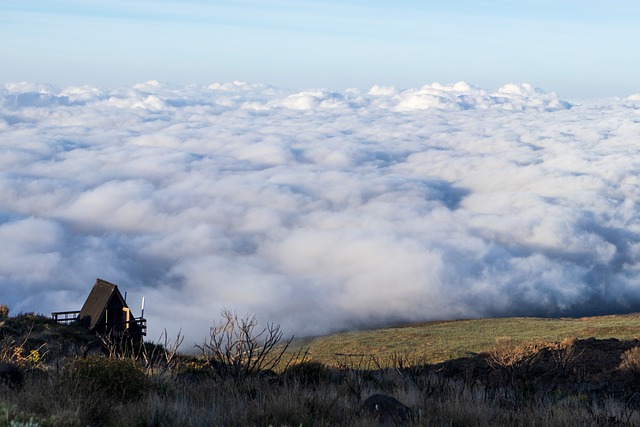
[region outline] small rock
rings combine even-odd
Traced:
[[[414,415],[411,409],[393,397],[381,394],[373,394],[364,401],[363,408],[370,414],[376,417],[381,423],[394,422],[404,423],[410,421]]]

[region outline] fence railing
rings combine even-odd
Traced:
[[[52,312],[52,317],[55,322],[60,323],[68,324],[72,322],[77,320],[79,315],[80,311],[65,311],[61,312]]]
[[[98,323],[94,326],[98,327],[115,328],[124,326],[124,329],[128,329],[132,325],[136,325],[140,328],[142,335],[146,336],[147,330],[147,320],[142,317],[134,318],[128,321],[108,322]],[[52,318],[56,323],[69,324],[78,320],[79,311],[63,311],[61,312],[52,312]]]

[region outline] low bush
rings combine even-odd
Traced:
[[[32,418],[27,418],[22,414],[20,414],[15,406],[7,406],[4,402],[0,402],[0,426],[4,427],[5,425],[11,427],[39,427],[39,424],[35,422]]]
[[[621,354],[621,362],[619,368],[622,371],[629,374],[633,377],[634,381],[637,382],[640,380],[640,347],[634,347]]]
[[[17,365],[13,363],[8,363],[0,361],[0,384],[3,384],[13,388],[18,388],[22,387],[24,380],[22,369]]]
[[[67,369],[64,375],[65,385],[76,387],[82,392],[87,393],[98,394],[115,401],[122,402],[139,400],[143,397],[148,385],[147,378],[140,366],[133,359],[117,359],[100,356],[90,356],[86,358],[74,360]]]
[[[304,361],[290,366],[289,366],[283,374],[286,379],[296,381],[304,385],[316,385],[322,382],[329,381],[332,377],[330,368],[321,363],[312,361]]]
[[[185,361],[181,366],[176,376],[179,380],[187,382],[195,382],[212,379],[215,375],[211,367],[209,362],[194,358],[189,361]]]
[[[529,364],[539,355],[539,351],[543,347],[541,343],[532,342],[522,343],[518,342],[510,337],[497,337],[495,343],[495,347],[489,351],[487,360],[490,365],[495,368],[510,369],[520,368]]]

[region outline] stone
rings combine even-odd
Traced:
[[[406,423],[413,419],[414,415],[413,410],[393,397],[381,394],[373,394],[363,402],[363,407],[365,411],[376,418],[382,423],[386,423],[390,422],[397,423]]]

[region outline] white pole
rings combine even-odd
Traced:
[[[141,308],[141,317],[144,318],[144,313],[145,299],[143,295],[142,299]]]

